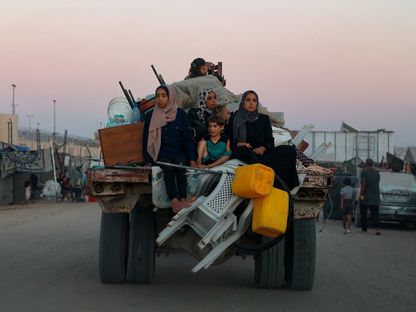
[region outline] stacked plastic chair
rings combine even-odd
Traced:
[[[165,229],[160,232],[156,242],[161,245],[183,226],[187,225],[193,229],[201,238],[198,245],[201,250],[211,244],[212,249],[191,271],[196,272],[203,268],[207,268],[230,246],[243,235],[250,225],[253,201],[250,202],[238,220],[234,211],[244,199],[237,196],[232,193],[232,185],[234,178],[235,169],[239,166],[245,164],[237,160],[231,160],[222,165],[213,169],[221,175],[219,181],[211,193],[207,196],[201,195],[197,199],[189,208],[183,209],[172,218]],[[211,178],[205,178],[199,190],[200,192],[207,191],[212,184],[212,179],[215,179],[215,175],[211,175]]]

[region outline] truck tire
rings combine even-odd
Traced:
[[[294,219],[286,239],[285,270],[285,280],[289,289],[300,290],[311,290],[314,282],[316,258],[316,238],[315,219]]]
[[[129,255],[127,269],[127,281],[133,283],[146,284],[153,283],[155,271],[155,215],[150,206],[136,204],[136,205],[131,214],[129,242]]]
[[[284,263],[285,241],[283,238],[280,242],[268,249],[260,253],[255,256],[255,281],[260,288],[273,289],[281,288],[285,284],[284,279]],[[262,243],[265,243],[273,239],[262,236]]]
[[[102,212],[100,232],[99,253],[99,274],[102,283],[119,283],[124,282],[126,278],[127,258],[128,244],[129,214],[123,213],[106,213]]]

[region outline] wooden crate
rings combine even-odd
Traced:
[[[106,166],[117,165],[126,165],[130,162],[136,162],[138,163],[143,162],[143,134],[144,122],[137,123],[109,128],[99,129],[99,134],[104,163]]]

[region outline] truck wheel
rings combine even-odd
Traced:
[[[127,281],[134,283],[147,284],[152,282],[154,280],[155,268],[155,216],[151,206],[147,206],[137,204],[131,214],[129,242],[129,254],[127,270]]]
[[[106,283],[120,283],[126,280],[127,257],[128,245],[129,214],[123,213],[106,213],[102,212],[100,233],[99,252],[99,271],[101,282]]]
[[[312,289],[315,275],[316,251],[316,232],[314,219],[295,219],[289,232],[286,238],[285,272],[285,281],[290,289],[301,290],[308,290]]]
[[[264,251],[255,256],[255,281],[260,288],[274,289],[281,288],[284,284],[284,263],[285,241],[283,238],[279,243]],[[265,243],[273,239],[262,236],[262,243]]]

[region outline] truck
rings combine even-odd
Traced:
[[[221,263],[233,256],[251,255],[254,260],[254,280],[260,288],[277,288],[286,287],[290,289],[305,290],[312,290],[315,274],[316,252],[316,233],[315,220],[324,204],[331,182],[331,175],[316,173],[299,173],[301,185],[291,192],[291,206],[286,233],[276,239],[260,237],[251,231],[252,200],[241,200],[229,192],[233,177],[229,172],[235,170],[236,164],[231,161],[218,169],[219,174],[212,173],[204,174],[194,171],[188,179],[197,190],[195,194],[199,196],[195,206],[209,206],[210,211],[194,209],[192,217],[186,208],[176,215],[161,202],[160,167],[143,167],[115,166],[90,169],[88,173],[90,195],[96,197],[102,209],[100,230],[99,253],[99,270],[100,278],[103,283],[121,283],[125,282],[147,284],[154,280],[156,265],[155,257],[172,249],[183,249],[200,261],[194,271]]]
[[[135,283],[146,284],[154,282],[156,266],[156,257],[175,249],[183,249],[200,262],[190,270],[195,273],[214,265],[219,265],[235,255],[254,260],[253,270],[255,283],[260,287],[274,289],[284,287],[291,289],[306,290],[312,289],[315,275],[316,253],[316,237],[315,220],[324,204],[330,187],[332,175],[327,172],[301,169],[298,173],[300,185],[292,190],[286,190],[290,193],[289,210],[285,233],[274,238],[258,235],[251,229],[254,200],[241,198],[233,193],[232,188],[236,169],[244,164],[235,159],[209,170],[203,169],[187,168],[188,193],[197,198],[190,207],[173,214],[165,189],[162,171],[159,166],[126,165],[128,158],[124,155],[134,149],[141,153],[140,138],[129,137],[122,145],[123,136],[115,137],[114,133],[122,134],[121,127],[106,139],[100,136],[105,166],[88,170],[88,193],[98,199],[102,211],[101,218],[99,248],[99,273],[102,283]],[[225,88],[222,81],[211,75],[174,83],[184,109],[189,108],[192,103],[196,103],[199,90],[210,86],[216,91],[219,103],[226,103],[229,108],[238,104],[240,99]],[[288,131],[273,126],[276,145],[288,140],[287,144],[294,144]],[[125,126],[127,134],[133,136],[142,131],[143,123]],[[124,163],[116,160],[106,162],[105,153],[118,154],[124,157]]]

